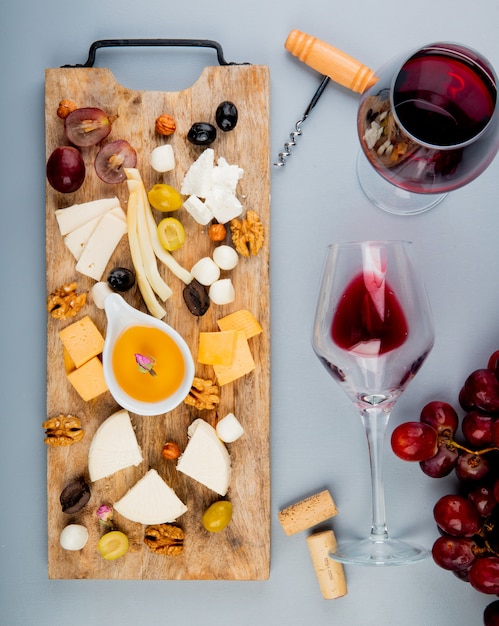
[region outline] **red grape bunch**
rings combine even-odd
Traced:
[[[486,368],[476,370],[468,376],[459,394],[458,403],[465,412],[461,424],[456,410],[447,402],[431,401],[422,408],[419,421],[405,422],[394,428],[391,439],[392,450],[401,459],[418,463],[423,473],[435,479],[454,473],[458,480],[457,493],[443,496],[435,504],[433,513],[440,535],[433,545],[432,555],[436,564],[472,585],[478,591],[487,594],[499,595],[499,350],[491,355]],[[484,610],[484,626],[499,626],[499,600],[495,600]]]

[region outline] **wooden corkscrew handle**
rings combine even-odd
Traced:
[[[376,83],[377,79],[373,70],[343,52],[312,36],[297,30],[292,30],[286,39],[285,48],[300,60],[313,69],[330,78],[335,82],[358,93],[362,93]]]

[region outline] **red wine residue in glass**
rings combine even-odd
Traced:
[[[380,342],[377,354],[381,355],[398,347],[404,343],[408,335],[408,325],[402,308],[396,296],[390,286],[384,282],[380,288],[383,292],[384,305],[382,317],[366,285],[363,273],[359,273],[350,283],[342,295],[332,322],[331,335],[334,342],[340,347],[346,350],[351,350],[360,345],[375,341]]]

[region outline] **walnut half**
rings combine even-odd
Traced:
[[[169,556],[178,556],[183,550],[185,533],[182,529],[174,525],[165,523],[147,526],[145,530],[144,542],[153,553]]]
[[[206,409],[211,410],[220,402],[220,391],[217,385],[212,381],[208,379],[203,379],[196,377],[193,380],[192,386],[188,396],[184,399],[184,403],[188,405],[193,406],[200,410]]]
[[[53,318],[64,320],[75,316],[81,309],[85,305],[87,297],[86,293],[78,294],[76,291],[78,284],[75,282],[65,284],[57,289],[48,296],[47,303],[47,310]]]
[[[232,236],[232,240],[237,251],[243,256],[248,257],[251,255],[256,255],[262,247],[264,242],[264,227],[255,211],[248,210],[245,218],[241,220],[235,219],[231,220],[230,225]]]
[[[50,418],[44,422],[42,426],[45,430],[46,437],[44,441],[49,446],[57,447],[71,445],[81,440],[85,434],[81,427],[81,423],[78,417],[71,415],[64,415],[62,414],[55,417]]]

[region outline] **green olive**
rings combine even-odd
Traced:
[[[110,531],[101,536],[97,544],[97,550],[105,560],[114,560],[120,558],[128,551],[129,543],[127,536],[122,531]]]
[[[218,532],[224,529],[230,523],[232,515],[232,504],[228,501],[215,501],[204,513],[202,519],[202,523],[205,529],[210,532]]]
[[[183,201],[179,192],[169,185],[165,184],[157,184],[152,187],[148,193],[148,199],[152,207],[163,212],[172,212],[178,210],[182,205]]]
[[[185,240],[185,229],[180,221],[172,217],[168,217],[160,221],[157,228],[158,236],[161,244],[166,250],[171,251],[176,250],[182,246]]]

